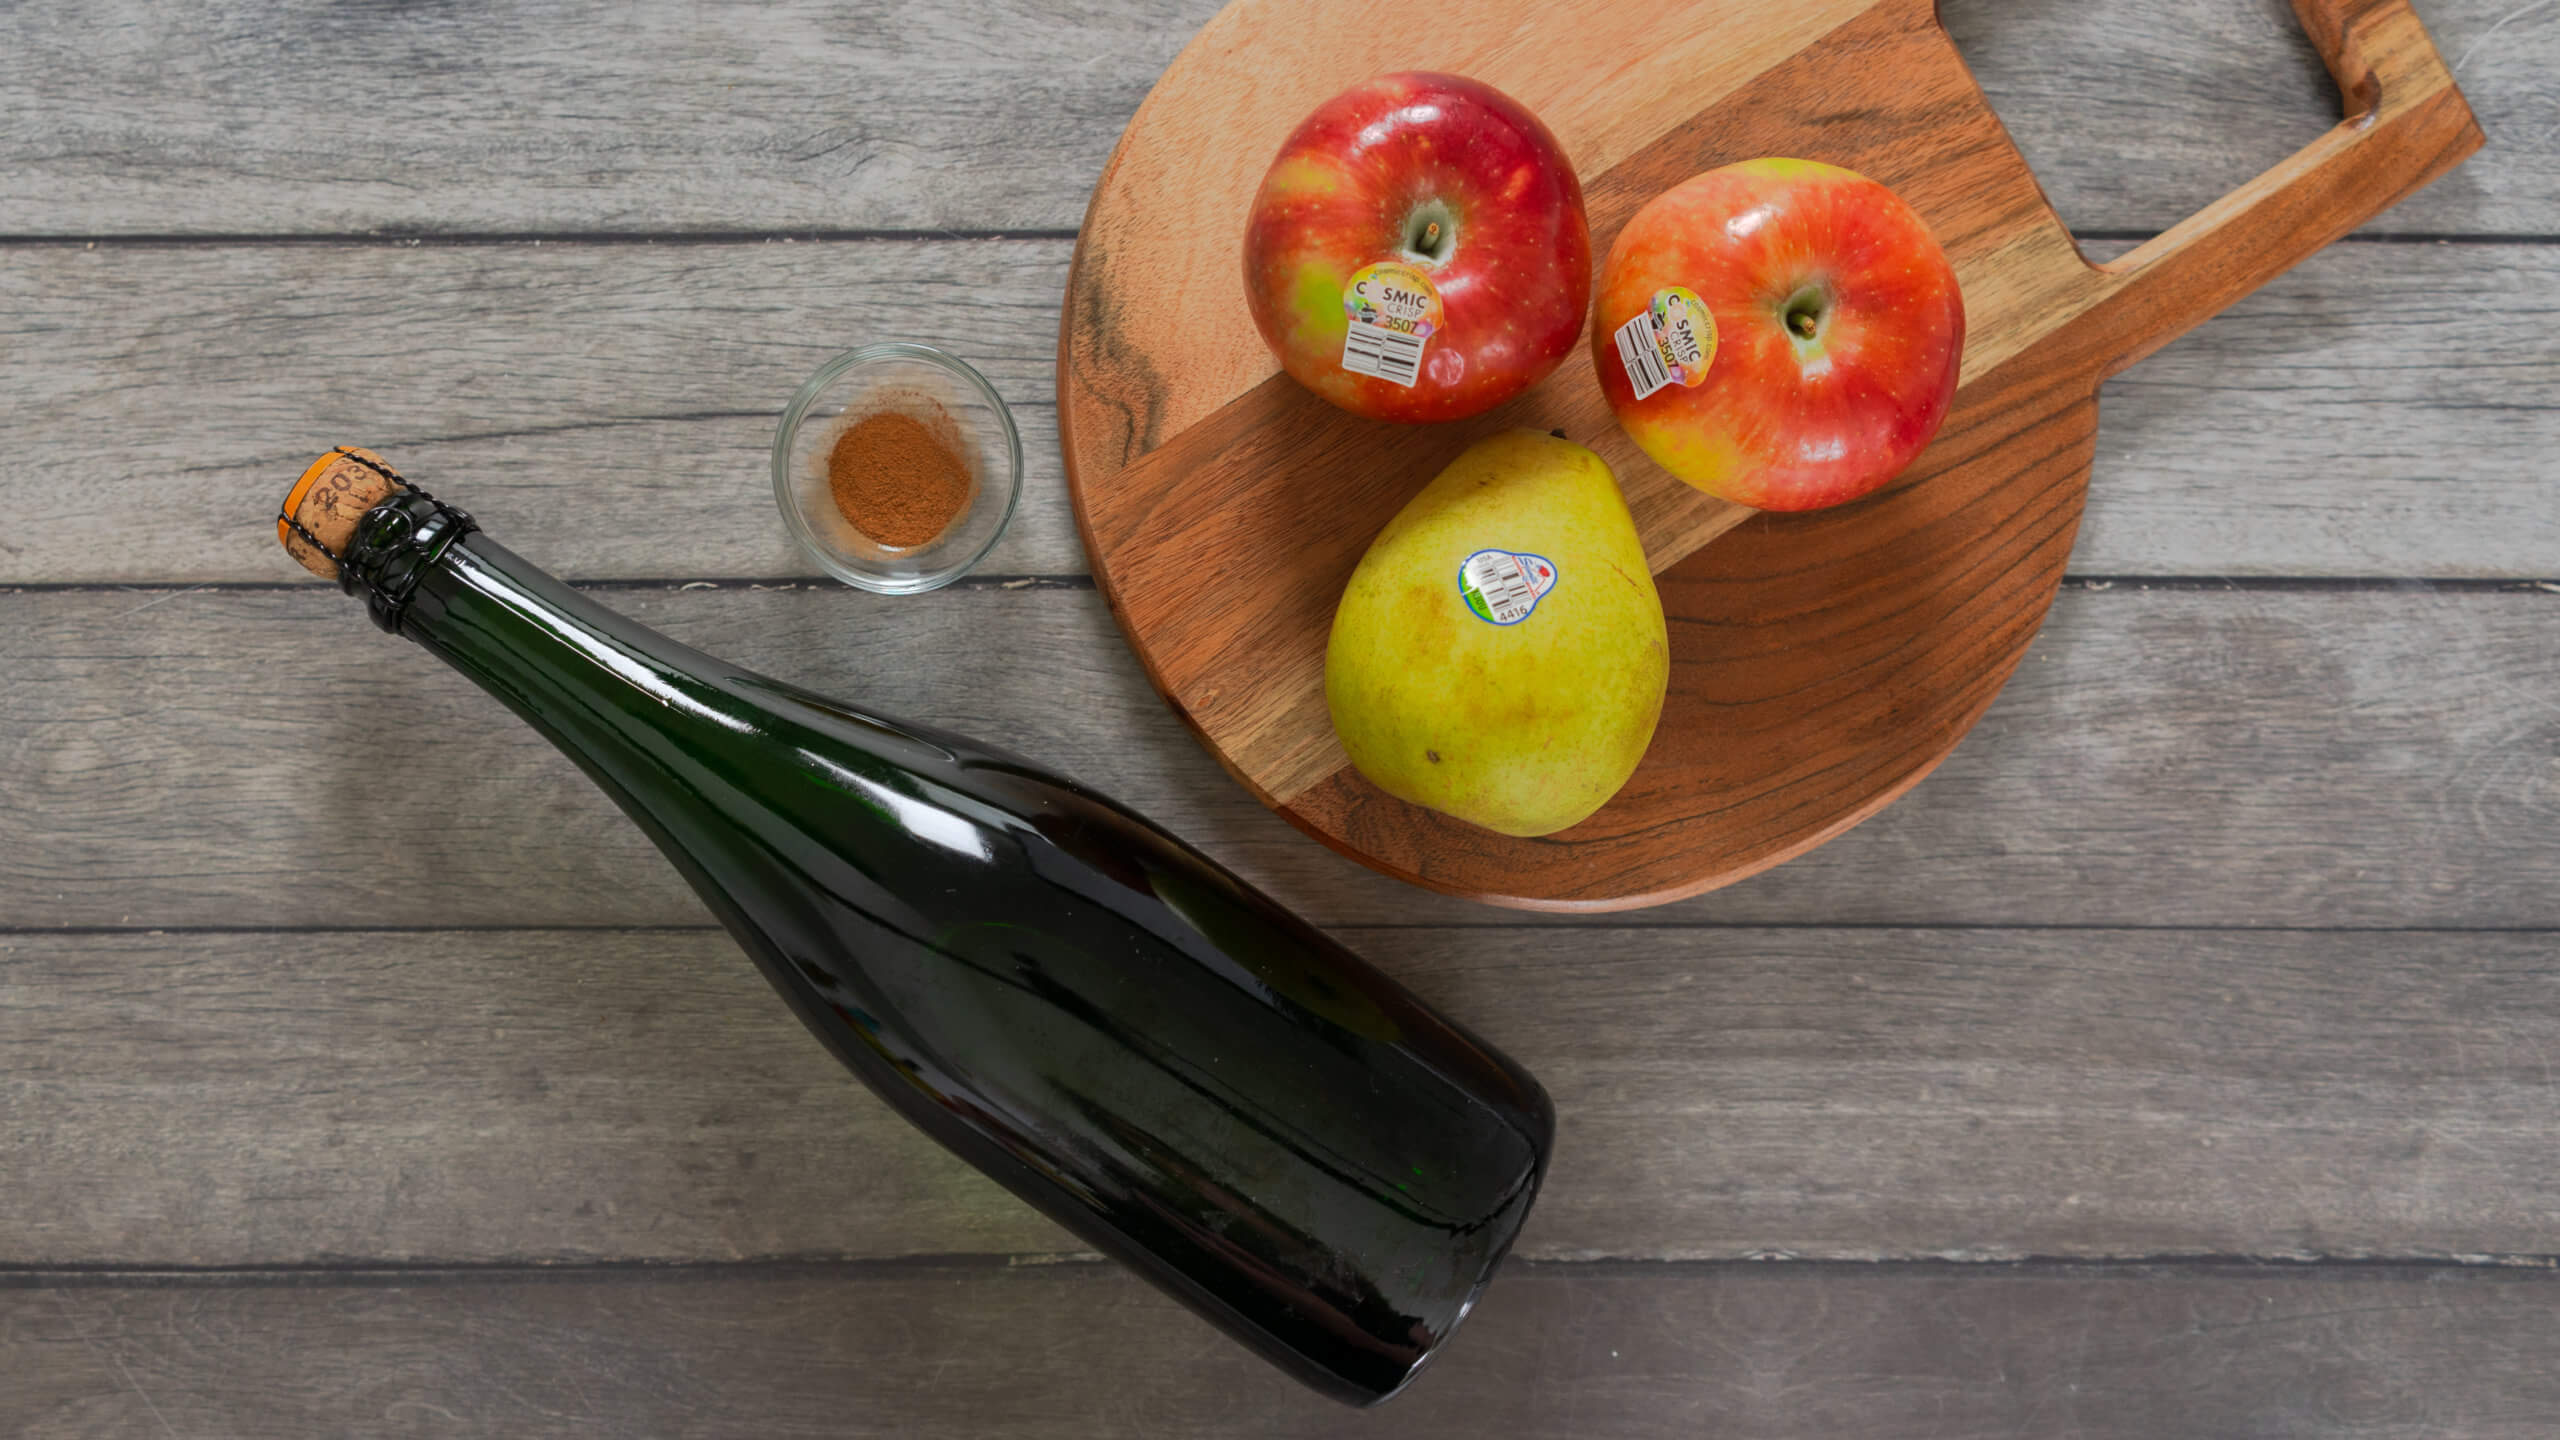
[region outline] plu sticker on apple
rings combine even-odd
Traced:
[[[1418,381],[1426,341],[1445,323],[1441,299],[1433,283],[1418,267],[1398,262],[1380,262],[1355,271],[1343,291],[1348,324],[1341,363],[1344,370],[1410,388]]]
[[[1546,594],[1553,590],[1558,578],[1554,562],[1533,554],[1496,549],[1482,549],[1468,556],[1459,567],[1459,589],[1466,606],[1481,619],[1499,626],[1515,625],[1529,617]]]
[[[1636,401],[1674,385],[1692,388],[1703,381],[1716,353],[1719,338],[1713,316],[1700,299],[1687,287],[1671,286],[1656,291],[1647,307],[1616,330],[1615,341]]]

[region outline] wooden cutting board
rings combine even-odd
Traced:
[[[1506,0],[1435,8],[1389,24],[1363,0],[1235,0],[1191,41],[1137,112],[1096,189],[1069,279],[1060,340],[1061,427],[1071,488],[1096,580],[1155,685],[1239,782],[1305,831],[1376,869],[1434,889],[1514,906],[1595,911],[1660,903],[1729,882],[1806,851],[1883,807],[1949,754],[2017,665],[2061,580],[2089,480],[2100,382],[2452,167],[2482,142],[2467,106],[2406,0],[2294,0],[2343,92],[2348,119],[2270,173],[2110,265],[2085,263],[1941,27],[1929,0]],[[1441,426],[1390,426],[1335,410],[1279,373],[1246,310],[1240,253],[1248,205],[1278,145],[1312,107],[1359,78],[1401,68],[1474,75],[1522,100],[1554,130],[1583,178],[1597,257],[1642,203],[1695,172],[1754,155],[1794,155],[1846,165],[1891,185],[1930,222],[1958,271],[1970,323],[1960,389],[1941,435],[1902,481],[1875,498],[1815,515],[1758,514],[1695,493],[1644,458],[1615,427],[1582,351],[1533,391],[1483,417]],[[1376,531],[1465,445],[1506,426],[1560,429],[1609,459],[1637,518],[1670,620],[1671,687],[1655,742],[1627,788],[1583,824],[1540,840],[1503,837],[1385,796],[1347,765],[1322,700],[1322,659],[1336,597]]]

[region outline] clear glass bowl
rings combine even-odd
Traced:
[[[987,555],[1008,526],[1019,497],[1023,456],[1018,431],[1002,398],[978,371],[951,354],[920,344],[896,342],[866,346],[839,354],[821,366],[797,392],[780,418],[771,454],[775,498],[789,530],[825,571],[847,584],[878,593],[907,594],[939,589],[967,573]],[[972,478],[973,494],[966,511],[937,538],[915,547],[886,547],[863,534],[845,519],[835,503],[827,472],[828,456],[845,429],[872,414],[903,411],[924,418],[936,406],[951,419]]]

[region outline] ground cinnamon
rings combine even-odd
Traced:
[[[834,501],[847,522],[884,547],[907,548],[927,544],[942,534],[967,507],[973,492],[969,467],[943,432],[953,429],[939,411],[931,418],[945,422],[939,427],[906,412],[886,411],[863,418],[842,432],[828,456],[828,478]]]

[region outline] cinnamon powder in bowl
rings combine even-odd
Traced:
[[[852,585],[882,593],[915,593],[946,585],[978,564],[1000,538],[1018,499],[1022,462],[1019,435],[1001,398],[977,371],[945,352],[916,344],[891,343],[845,352],[819,368],[780,417],[772,455],[776,500],[795,539],[828,573]]]
[[[973,480],[966,462],[957,452],[956,428],[941,408],[925,400],[922,415],[889,411],[868,415],[846,428],[831,447],[827,462],[831,494],[840,513],[858,531],[883,546],[902,549],[930,544],[966,512],[972,499]]]

